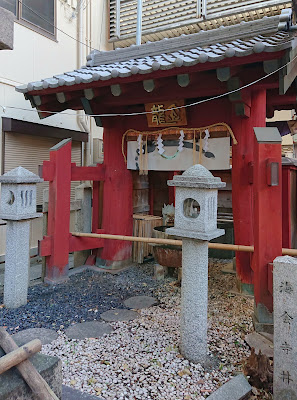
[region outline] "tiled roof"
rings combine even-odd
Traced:
[[[254,53],[275,52],[290,48],[294,39],[292,32],[277,31],[278,17],[269,17],[262,21],[242,23],[238,25],[199,33],[178,38],[163,40],[159,43],[153,43],[105,52],[93,51],[88,58],[88,65],[79,69],[54,76],[50,78],[17,87],[16,90],[22,93],[60,87],[63,92],[63,86],[70,86],[82,83],[89,83],[100,80],[110,80],[112,85],[112,78],[124,78],[132,75],[141,74],[145,75],[158,70],[166,70],[183,66],[192,66],[200,63],[217,62],[227,58],[248,56]]]

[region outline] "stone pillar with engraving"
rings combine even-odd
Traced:
[[[273,263],[273,291],[274,313],[274,361],[273,396],[274,400],[297,400],[297,368],[296,364],[297,358],[297,310],[296,306],[297,302],[297,259],[289,256],[282,256],[276,258]]]
[[[168,186],[176,186],[175,211],[175,218],[174,227],[166,229],[166,233],[182,237],[182,268],[181,307],[181,340],[180,349],[182,354],[193,363],[205,363],[207,354],[207,317],[208,295],[208,241],[224,234],[224,230],[217,228],[217,202],[218,188],[225,187],[225,183],[221,182],[220,178],[214,177],[203,165],[193,165],[181,175],[174,176],[173,180],[168,181]]]
[[[43,213],[36,213],[36,183],[43,181],[40,177],[21,167],[17,167],[0,177],[1,189],[0,218],[7,221],[6,232],[5,274],[4,275],[4,303],[7,308],[16,308],[21,306],[27,304],[27,299],[29,276],[30,254],[30,223],[31,219],[41,217]]]

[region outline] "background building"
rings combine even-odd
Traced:
[[[100,160],[100,139],[102,135],[102,130],[96,126],[90,118],[86,118],[83,112],[67,111],[68,115],[58,114],[45,119],[41,121],[37,113],[23,97],[15,91],[15,87],[30,81],[35,81],[45,76],[52,76],[64,70],[72,71],[85,64],[86,56],[93,49],[107,49],[108,0],[96,1],[72,0],[44,0],[34,1],[0,0],[0,7],[4,8],[5,17],[7,21],[7,9],[15,15],[14,30],[14,49],[0,52],[0,174],[20,165],[38,174],[38,165],[42,164],[43,160],[48,159],[49,149],[64,137],[73,137],[72,161],[81,164],[89,165]],[[42,236],[42,220],[36,220],[33,224],[31,243],[33,250],[32,254],[36,253],[37,242]],[[0,263],[4,260],[3,255],[5,251],[5,222],[0,220]],[[48,184],[39,184],[37,197],[38,205],[41,206],[43,190]],[[0,33],[5,32],[5,26],[1,24]],[[92,144],[95,140],[94,153]]]

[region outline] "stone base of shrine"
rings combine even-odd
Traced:
[[[95,265],[100,268],[105,269],[119,270],[127,267],[127,266],[131,265],[132,261],[131,258],[129,259],[117,261],[108,260],[104,260],[98,257],[96,259],[96,263]]]
[[[272,334],[274,333],[273,313],[270,313],[265,306],[259,303],[258,305],[254,304],[253,324],[256,332],[264,332]]]
[[[237,275],[236,282],[236,288],[239,293],[243,295],[252,296],[254,296],[254,286],[253,284],[249,284],[241,282]]]
[[[63,283],[64,283],[68,280],[69,272],[69,264],[68,264],[61,268],[54,266],[50,267],[52,268],[47,268],[47,271],[46,275],[44,279],[44,283],[50,285],[57,285]]]

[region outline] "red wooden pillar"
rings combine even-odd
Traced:
[[[104,153],[105,175],[103,198],[103,205],[102,228],[105,233],[125,235],[132,235],[133,225],[133,202],[132,193],[133,189],[132,174],[127,168],[122,152],[122,144],[123,126],[121,118],[117,118],[117,123],[113,119],[113,123],[110,127],[105,124],[104,133]],[[99,262],[110,267],[116,267],[117,264],[122,265],[124,260],[129,260],[131,257],[132,244],[130,242],[122,241],[105,240],[103,249],[100,253],[100,258]]]
[[[268,264],[273,262],[276,257],[282,255],[282,196],[281,173],[281,136],[276,128],[255,128],[254,149],[254,225],[255,248],[253,258],[254,282],[255,308],[255,322],[266,323],[272,323],[273,300],[272,295],[268,289],[268,276],[270,272]]]
[[[282,168],[282,233],[283,237],[282,242],[282,248],[292,248],[292,237],[291,214],[291,169],[294,166],[287,165],[283,165]]]
[[[68,275],[69,243],[70,206],[71,174],[71,139],[65,139],[50,149],[50,160],[48,164],[45,162],[43,172],[45,176],[52,171],[52,177],[49,181],[48,221],[48,235],[51,239],[51,255],[46,258],[46,271],[45,282],[54,284],[66,280]]]
[[[254,136],[253,127],[266,127],[266,90],[251,93],[251,102],[250,117],[237,116],[233,111],[231,125],[239,144],[232,145],[232,200],[234,227],[235,243],[245,245],[254,245],[253,220],[253,189],[251,173],[254,156],[253,152]],[[242,290],[252,292],[253,275],[251,265],[252,255],[248,253],[236,252],[236,263],[237,275]]]

